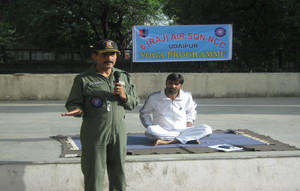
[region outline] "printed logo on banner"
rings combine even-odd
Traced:
[[[225,36],[226,32],[226,30],[222,27],[217,28],[215,30],[215,34],[216,36],[221,37]]]
[[[148,29],[139,29],[139,36],[143,38],[146,38],[147,37],[149,33]]]

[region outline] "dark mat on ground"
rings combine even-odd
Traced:
[[[127,149],[127,155],[138,155],[161,154],[177,154],[200,153],[223,152],[223,150],[220,150],[209,148],[209,146],[224,144],[233,145],[233,146],[242,148],[243,150],[238,152],[263,151],[279,151],[294,150],[298,150],[296,147],[285,144],[271,138],[271,137],[258,134],[249,130],[243,129],[237,130],[215,130],[211,135],[200,140],[202,144],[172,144],[166,145],[152,146],[153,142],[149,140],[142,134],[128,134]],[[81,157],[81,145],[79,135],[66,136],[64,135],[51,136],[62,144],[62,152],[60,157]]]

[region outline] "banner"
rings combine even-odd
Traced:
[[[232,56],[232,25],[228,24],[221,24],[219,25],[183,25],[161,26],[134,26],[132,31],[133,41],[133,62],[167,62],[190,61],[203,61],[226,60],[231,60]]]

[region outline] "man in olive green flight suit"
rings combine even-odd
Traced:
[[[82,147],[82,151],[81,166],[84,177],[85,191],[103,191],[103,179],[106,168],[108,174],[110,191],[122,191],[126,190],[124,166],[126,154],[126,147],[127,137],[125,123],[125,110],[131,110],[138,105],[139,99],[136,94],[135,88],[131,81],[129,74],[124,71],[114,68],[119,50],[115,42],[110,40],[102,40],[94,44],[92,57],[96,64],[86,71],[76,76],[70,93],[66,103],[67,112],[62,114],[62,116],[82,116],[83,119],[81,129],[80,136]]]

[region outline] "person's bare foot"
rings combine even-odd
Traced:
[[[176,139],[170,140],[165,140],[157,139],[154,143],[153,145],[155,146],[169,144],[180,142]]]

